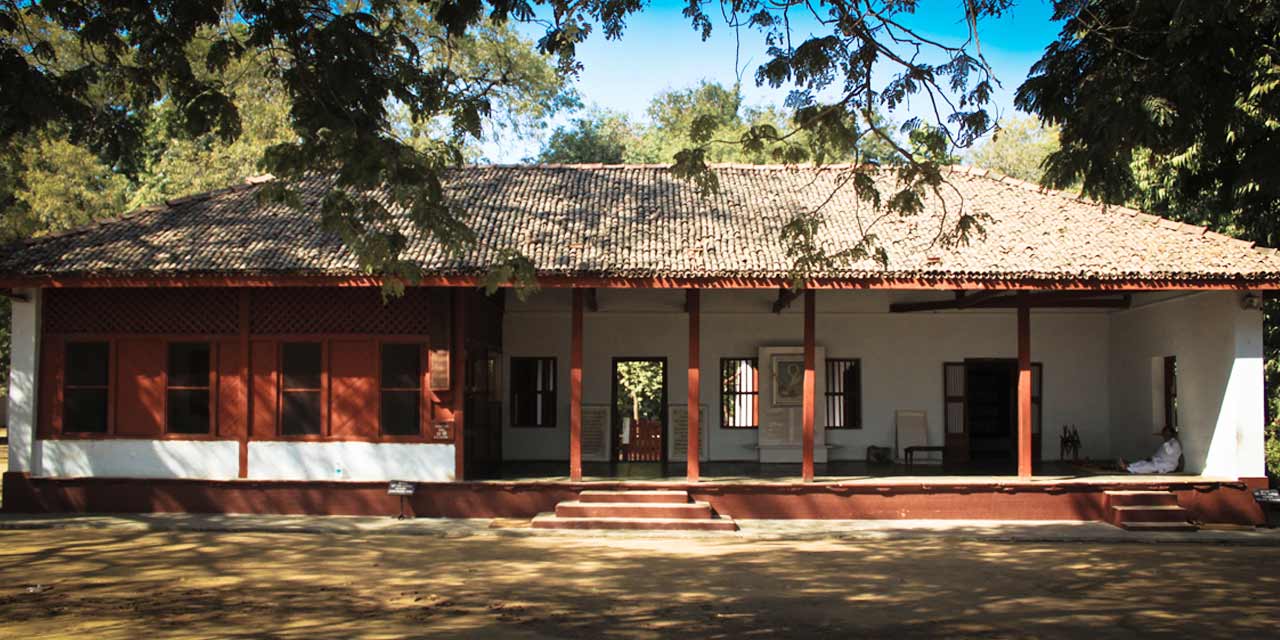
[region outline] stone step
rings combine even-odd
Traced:
[[[1177,496],[1173,493],[1168,491],[1126,491],[1108,491],[1104,492],[1107,497],[1109,506],[1178,506]]]
[[[1134,523],[1146,522],[1151,523],[1186,523],[1188,519],[1188,513],[1184,508],[1174,505],[1160,505],[1156,506],[1137,505],[1133,506],[1112,506],[1111,513],[1113,524]]]
[[[1198,526],[1187,522],[1178,523],[1170,522],[1129,522],[1118,525],[1126,530],[1138,532],[1193,532],[1198,531]]]
[[[618,517],[560,517],[550,513],[543,513],[532,519],[532,527],[540,529],[583,530],[651,530],[674,531],[737,531],[737,524],[730,518],[695,519],[677,518],[640,518]]]
[[[688,503],[690,499],[687,491],[673,490],[636,490],[628,491],[584,490],[579,493],[579,502],[608,503]]]
[[[595,502],[567,501],[556,504],[555,513],[557,517],[605,517],[687,519],[708,519],[712,517],[711,504],[704,502],[669,503],[651,502]]]

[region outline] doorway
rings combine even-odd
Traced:
[[[968,412],[968,436],[971,461],[977,466],[1002,467],[1016,461],[1016,400],[1017,366],[1016,361],[1002,360],[975,360],[966,363],[966,401]]]
[[[662,477],[666,475],[667,453],[667,358],[651,357],[619,357],[612,360],[612,448],[611,465],[614,477]]]
[[[1017,469],[1017,398],[1018,368],[1016,359],[984,358],[944,364],[944,392],[946,432],[944,462],[949,466],[964,465],[964,471],[983,474],[1005,474]],[[1032,444],[1033,462],[1039,462],[1041,445],[1041,399],[1042,367],[1041,363],[1032,363]]]

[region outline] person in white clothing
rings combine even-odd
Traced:
[[[1178,468],[1182,453],[1182,448],[1175,429],[1166,425],[1161,434],[1165,440],[1157,449],[1150,459],[1127,463],[1122,457],[1118,462],[1119,468],[1133,474],[1156,474],[1173,472]]]

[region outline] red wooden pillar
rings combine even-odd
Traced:
[[[1017,426],[1018,476],[1022,478],[1032,477],[1032,379],[1030,349],[1030,308],[1024,305],[1017,308],[1018,371],[1017,394]]]
[[[248,462],[249,440],[253,422],[253,387],[250,371],[250,323],[249,290],[241,288],[238,293],[238,324],[241,365],[240,374],[245,395],[245,422],[239,445],[239,465],[238,478],[248,478]]]
[[[689,319],[688,352],[688,392],[687,473],[687,482],[697,482],[700,477],[700,301],[700,291],[696,289],[687,290],[686,306]]]
[[[572,292],[571,366],[570,379],[571,402],[570,407],[570,478],[574,483],[582,480],[581,430],[582,390],[583,342],[583,317],[584,293],[582,289],[574,288]]]
[[[802,481],[811,482],[814,478],[814,440],[816,395],[815,348],[815,291],[808,288],[805,292],[804,311],[804,368],[802,422],[803,435],[802,444]]]
[[[455,450],[455,480],[460,481],[465,479],[464,423],[465,419],[464,410],[465,405],[467,360],[465,348],[467,315],[466,310],[466,300],[463,289],[455,288],[452,291],[452,309],[453,313],[451,371],[450,375],[452,388],[451,403]]]

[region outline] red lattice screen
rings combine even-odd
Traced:
[[[384,302],[379,288],[323,288],[297,287],[284,288],[254,289],[251,295],[251,333],[261,335],[336,334],[431,335],[432,318],[429,313],[432,299],[438,295],[429,289],[408,288],[402,297],[391,297]],[[438,310],[443,311],[448,308],[441,305]]]
[[[221,288],[91,288],[87,289],[48,289],[44,299],[44,330],[51,334],[179,334],[202,335],[236,334],[238,330],[237,290]]]

